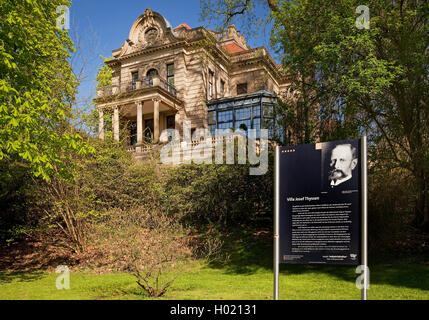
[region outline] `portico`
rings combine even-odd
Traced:
[[[173,88],[163,88],[161,78],[153,78],[150,82],[146,82],[151,86],[142,86],[143,79],[135,81],[132,90],[124,90],[116,94],[111,93],[101,97],[97,98],[99,117],[99,138],[104,140],[104,114],[107,112],[112,113],[112,130],[113,138],[118,141],[120,140],[120,120],[127,121],[133,125],[132,128],[136,128],[135,136],[130,132],[131,139],[136,141],[129,141],[129,149],[140,152],[144,141],[155,143],[159,143],[160,133],[165,129],[176,129],[177,119],[182,103],[174,94]]]

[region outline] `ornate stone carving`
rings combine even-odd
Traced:
[[[154,12],[149,8],[148,8],[144,11],[143,16],[144,20],[148,21],[151,20],[153,21],[154,16]]]
[[[143,27],[140,27],[138,31],[137,42],[139,44],[145,43],[144,42],[144,31]]]
[[[144,36],[146,43],[152,43],[157,39],[158,35],[158,30],[155,28],[150,28],[145,31],[145,36]]]
[[[161,28],[158,23],[155,22],[151,23],[147,22],[149,21],[144,21],[144,22],[140,24],[136,32],[137,36],[136,37],[136,41],[137,43],[132,47],[139,49],[143,48],[156,43],[160,41],[159,40],[161,36]]]
[[[171,29],[170,23],[160,14],[155,12],[150,9],[146,9],[144,13],[135,21],[130,31],[129,38],[122,50],[115,55],[118,57],[143,50],[143,49],[155,47],[171,43],[177,41],[177,33]]]

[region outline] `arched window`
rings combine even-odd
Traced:
[[[147,77],[152,78],[153,78],[153,77],[158,75],[158,71],[155,69],[150,69],[147,73]]]
[[[151,69],[147,72],[146,76],[147,74],[147,78],[148,80],[149,86],[153,86],[153,77],[158,76],[158,71],[155,69]]]

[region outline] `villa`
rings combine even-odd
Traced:
[[[244,36],[239,34],[234,25],[230,25],[225,32],[218,33],[201,27],[191,28],[185,23],[173,28],[169,22],[159,13],[146,9],[144,13],[135,21],[130,30],[129,37],[119,49],[112,51],[112,56],[106,63],[112,70],[112,84],[103,88],[98,88],[95,101],[99,114],[99,138],[104,139],[105,126],[103,117],[107,113],[112,114],[112,130],[114,139],[124,141],[128,150],[138,154],[147,150],[148,146],[160,143],[160,134],[165,129],[175,129],[182,133],[184,121],[191,121],[191,134],[198,128],[205,128],[214,134],[216,129],[255,129],[258,136],[261,128],[270,129],[269,135],[273,134],[274,117],[272,113],[273,105],[277,103],[277,98],[288,89],[288,79],[264,47],[250,48],[247,44]]]

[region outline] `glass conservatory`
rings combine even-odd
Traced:
[[[231,97],[207,101],[208,121],[208,126],[214,136],[216,129],[231,129],[234,131],[240,129],[247,132],[250,129],[256,129],[257,138],[260,138],[260,129],[268,129],[269,139],[273,138],[274,129],[278,133],[282,132],[275,125],[275,120],[273,112],[274,107],[277,103],[277,96],[270,92],[264,90],[257,92]]]

